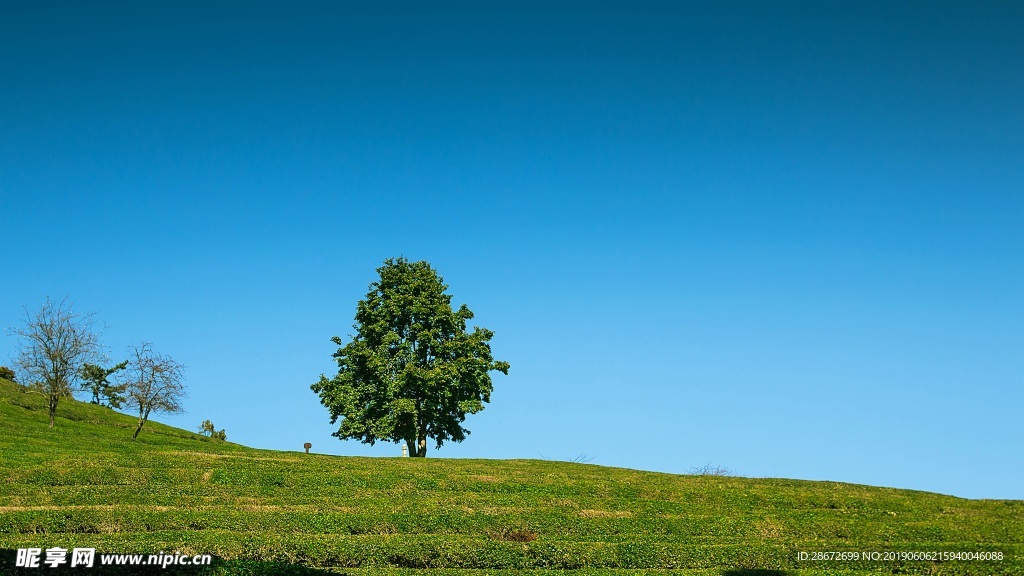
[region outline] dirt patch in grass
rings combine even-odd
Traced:
[[[515,542],[530,542],[537,539],[537,534],[531,530],[518,528],[501,528],[503,529],[492,530],[487,533],[489,537],[495,540]]]

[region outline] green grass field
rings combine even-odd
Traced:
[[[14,549],[32,547],[95,547],[99,553],[176,551],[216,555],[214,567],[155,571],[164,574],[515,574],[661,574],[734,576],[904,574],[1024,575],[1024,501],[968,500],[930,493],[827,482],[661,474],[580,464],[530,460],[466,460],[338,457],[252,449],[150,422],[136,441],[130,439],[135,420],[108,409],[69,400],[61,401],[55,430],[48,429],[43,398],[0,380],[0,573],[49,574],[59,569],[14,569]],[[996,552],[1003,560],[878,560],[800,561],[799,554],[828,551],[873,552]],[[75,574],[130,573],[97,568],[65,570]]]

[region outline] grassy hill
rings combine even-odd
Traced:
[[[661,474],[580,464],[529,460],[463,460],[337,457],[252,449],[150,422],[136,441],[130,440],[134,419],[108,409],[74,401],[62,401],[55,430],[48,429],[43,398],[0,380],[0,573],[58,573],[53,569],[14,570],[14,549],[32,547],[95,547],[99,553],[176,551],[217,555],[213,568],[178,571],[182,574],[503,574],[507,573],[646,574],[753,576],[848,574],[1024,574],[1024,501],[975,501],[929,493],[826,482]],[[797,554],[828,551],[881,552],[1002,552],[1003,561],[856,560],[802,562]],[[95,568],[66,570],[75,574],[129,573]]]

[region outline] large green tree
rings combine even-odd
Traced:
[[[345,345],[337,335],[331,341],[340,347],[334,355],[339,367],[337,375],[329,379],[323,375],[312,387],[330,413],[332,425],[341,419],[339,430],[333,434],[341,439],[356,439],[372,445],[377,441],[406,442],[411,456],[426,456],[428,438],[433,439],[438,449],[446,441],[461,442],[470,432],[461,426],[467,414],[479,412],[489,400],[493,387],[489,371],[508,373],[509,363],[493,360],[489,342],[494,333],[478,326],[467,332],[466,324],[474,315],[465,304],[453,310],[446,284],[426,261],[412,262],[399,258],[386,260],[377,271],[381,279],[372,283],[366,298],[358,302],[352,339]]]

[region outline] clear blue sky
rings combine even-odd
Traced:
[[[506,8],[419,2],[77,2],[0,0],[0,209],[3,237],[0,325],[11,326],[47,297],[67,297],[108,324],[102,338],[117,361],[129,344],[144,340],[187,366],[188,414],[161,420],[190,429],[210,418],[235,441],[251,446],[350,455],[397,456],[399,446],[338,441],[310,383],[333,371],[331,335],[349,336],[355,308],[385,258],[427,259],[494,335],[494,356],[512,363],[509,376],[496,375],[492,405],[466,422],[473,435],[430,456],[568,459],[585,453],[601,464],[679,473],[710,462],[749,476],[822,479],[919,489],[977,498],[1024,498],[1024,5],[1018,2],[676,3],[507,3]],[[0,336],[0,362],[9,362],[15,342]]]

